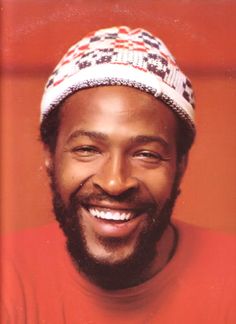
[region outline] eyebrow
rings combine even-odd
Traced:
[[[80,137],[89,137],[91,139],[103,140],[108,141],[108,136],[105,134],[101,132],[89,131],[87,131],[82,129],[80,130],[76,130],[70,134],[67,140],[67,142],[69,142],[74,139]]]
[[[158,142],[159,143],[166,148],[170,147],[169,146],[168,142],[162,137],[161,136],[143,135],[137,135],[139,136],[131,137],[131,142],[137,144],[142,144],[154,142]]]
[[[79,129],[81,130],[76,130],[70,134],[67,140],[67,143],[76,138],[81,137],[87,137],[91,139],[98,140],[106,141],[107,142],[109,141],[109,137],[108,135],[101,132],[89,131],[85,131],[87,130]],[[155,142],[159,143],[166,148],[170,147],[169,146],[168,142],[162,137],[161,136],[145,135],[138,135],[130,138],[129,141],[133,144],[143,144],[148,143]]]

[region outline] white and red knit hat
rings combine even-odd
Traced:
[[[99,30],[91,33],[70,48],[56,67],[49,79],[46,85],[41,105],[41,120],[52,109],[57,106],[68,96],[81,89],[105,85],[121,85],[133,87],[152,94],[166,103],[188,126],[191,131],[195,134],[194,117],[194,103],[192,86],[190,81],[177,66],[174,58],[161,40],[157,38],[145,30],[138,28],[133,30],[128,27],[122,26]]]

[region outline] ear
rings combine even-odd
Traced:
[[[44,146],[44,157],[45,155],[44,161],[45,167],[48,174],[49,175],[51,174],[53,167],[53,158],[52,154],[47,146]]]
[[[187,167],[188,161],[188,154],[185,154],[184,156],[183,154],[177,162],[177,167],[178,179],[179,185],[185,172]]]

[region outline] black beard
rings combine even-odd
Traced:
[[[174,183],[171,195],[161,210],[153,203],[147,204],[149,216],[149,225],[143,233],[141,234],[134,253],[126,259],[118,263],[110,264],[97,259],[88,252],[82,224],[79,216],[81,203],[83,204],[86,197],[79,196],[78,190],[71,194],[68,206],[65,205],[57,189],[56,182],[53,175],[51,175],[51,185],[53,196],[53,205],[56,218],[60,225],[67,239],[67,248],[78,271],[82,271],[88,278],[98,286],[108,290],[113,290],[126,288],[140,284],[144,281],[143,273],[148,270],[157,255],[157,244],[165,230],[170,223],[170,219],[175,202],[179,192],[177,184],[177,178]],[[115,248],[116,244],[120,244],[119,239],[101,239],[104,246]],[[169,255],[169,260],[174,252],[176,245],[176,241]],[[106,200],[111,200],[108,196]],[[175,238],[177,242],[177,234]]]

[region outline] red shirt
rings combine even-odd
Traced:
[[[3,238],[2,259],[3,271],[2,302],[2,324],[81,324],[133,324],[150,324],[154,323],[167,324],[211,324],[236,323],[236,252],[235,237],[185,224],[180,222],[175,222],[179,232],[179,241],[175,255],[160,273],[143,284],[138,286],[113,292],[102,290],[86,280],[75,268],[65,248],[65,239],[57,224],[53,223],[43,227],[28,230]]]

